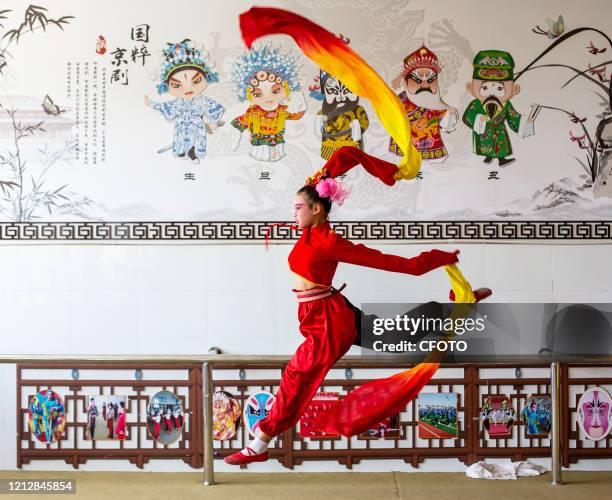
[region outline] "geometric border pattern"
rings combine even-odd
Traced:
[[[355,221],[333,221],[333,227],[337,233],[349,239],[402,241],[441,240],[472,241],[477,240],[518,241],[610,240],[612,236],[612,221]],[[264,240],[270,224],[277,224],[279,221],[246,221],[156,222],[44,222],[0,223],[0,242],[17,241],[76,242],[114,242],[157,241],[178,242],[182,241],[241,242]],[[279,241],[296,239],[296,233],[288,226],[275,226],[270,231],[270,239]]]

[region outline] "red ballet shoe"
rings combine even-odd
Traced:
[[[224,458],[225,462],[231,465],[238,465],[247,464],[253,462],[262,462],[268,460],[268,451],[258,454],[248,446],[245,448],[248,454],[248,455],[243,454],[241,451],[228,456]]]
[[[488,288],[480,288],[472,291],[476,300],[476,302],[479,302],[484,299],[492,295],[492,290]],[[450,290],[449,296],[449,300],[452,302],[456,301],[455,300],[455,295],[453,290]]]

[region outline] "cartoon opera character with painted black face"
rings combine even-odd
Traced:
[[[153,102],[145,95],[145,104],[160,112],[168,121],[174,121],[174,131],[172,145],[158,150],[159,154],[172,148],[173,156],[189,160],[196,164],[206,156],[206,132],[212,133],[221,124],[221,118],[225,110],[219,102],[203,95],[209,84],[219,81],[218,74],[213,71],[209,63],[200,50],[193,47],[190,40],[186,39],[179,43],[167,45],[163,52],[163,63],[160,83],[157,88],[159,94],[168,93],[175,99],[164,102]]]
[[[237,150],[243,132],[248,130],[250,134],[250,154],[255,160],[271,162],[280,161],[285,155],[285,126],[287,120],[299,120],[306,112],[306,104],[303,96],[299,89],[297,58],[289,52],[284,52],[270,45],[265,45],[260,48],[253,48],[245,53],[234,62],[231,72],[239,100],[244,101],[248,100],[250,105],[243,114],[231,121],[233,128],[232,149]]]
[[[458,113],[457,109],[449,105],[441,98],[438,79],[441,68],[436,55],[424,46],[404,58],[404,71],[393,81],[393,86],[397,87],[402,83],[405,90],[398,95],[404,107],[411,127],[412,143],[421,154],[422,159],[431,162],[441,162],[447,159],[448,153],[441,136],[441,131],[451,132],[455,129],[458,122]],[[388,149],[393,153],[400,156],[404,154],[392,138]]]
[[[473,63],[473,78],[466,86],[468,92],[476,98],[471,101],[463,115],[463,121],[473,132],[473,146],[475,154],[484,157],[484,162],[488,164],[496,157],[501,168],[516,160],[508,157],[512,155],[512,148],[506,124],[523,138],[534,134],[534,121],[540,106],[534,105],[529,116],[518,113],[514,108],[510,99],[519,93],[521,87],[513,81],[514,62],[512,56],[507,52],[496,50],[486,50],[477,53]]]
[[[315,121],[315,134],[321,141],[321,157],[327,161],[334,152],[344,146],[348,146],[363,149],[363,134],[370,124],[366,111],[359,103],[359,97],[349,89],[337,78],[320,69],[318,85],[314,88],[310,95],[316,99],[323,101],[321,110],[317,114]]]

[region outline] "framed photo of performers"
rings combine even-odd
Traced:
[[[591,387],[584,392],[580,398],[577,408],[577,416],[579,427],[587,438],[591,440],[598,441],[607,437],[612,428],[612,398],[608,392],[603,387]]]
[[[184,425],[184,414],[180,399],[174,393],[165,390],[157,393],[151,398],[147,410],[147,428],[151,437],[158,443],[162,445],[169,445],[175,442],[181,438]]]
[[[87,415],[86,440],[125,440],[127,431],[126,419],[127,415],[127,410],[126,397],[122,395],[91,395],[86,397],[87,405],[85,411]]]
[[[402,435],[399,414],[386,418],[385,419],[358,436],[358,439],[364,439],[368,440],[377,439],[401,439]]]
[[[33,397],[29,404],[28,411],[28,418],[30,431],[35,436],[38,441],[48,444],[58,441],[62,437],[66,423],[65,414],[65,408],[59,395],[51,389],[47,389],[39,392]]]
[[[423,393],[418,395],[418,435],[419,439],[449,439],[456,438],[458,434],[457,429],[457,394],[453,393]]]
[[[500,437],[505,438],[509,437],[511,433],[511,429],[515,419],[515,411],[509,397],[505,395],[492,395],[487,397],[481,411],[481,419],[484,427],[488,433],[489,437]]]
[[[234,439],[240,425],[241,417],[241,412],[240,405],[231,393],[224,391],[216,391],[213,396],[213,438],[221,441]]]
[[[519,418],[525,427],[525,433],[527,437],[548,437],[551,427],[552,405],[550,396],[546,395],[531,395],[526,399]]]

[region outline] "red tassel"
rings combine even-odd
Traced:
[[[264,246],[267,252],[268,250],[269,252],[270,244],[270,239],[273,227],[282,226],[288,227],[295,231],[298,231],[299,229],[296,225],[285,223],[273,223],[275,224],[270,224],[268,225],[264,241]]]

